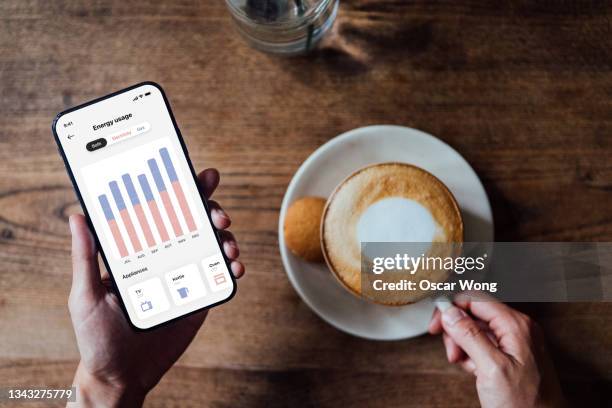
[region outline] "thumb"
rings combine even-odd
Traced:
[[[458,346],[462,348],[465,352],[474,362],[477,369],[487,367],[496,362],[502,355],[490,340],[481,326],[475,321],[463,310],[451,304],[442,314],[442,325],[445,332]]]
[[[101,280],[95,244],[84,216],[79,214],[70,216],[69,221],[72,237],[72,258],[73,276],[72,281],[71,296],[74,300],[81,299],[88,297],[96,298],[103,293],[103,287]]]

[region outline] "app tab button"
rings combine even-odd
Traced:
[[[86,149],[91,152],[102,148],[106,146],[108,141],[104,138],[100,138],[95,140],[91,141],[86,144]]]
[[[163,289],[162,284],[159,278],[154,278],[143,282],[138,283],[130,287],[128,290],[132,303],[137,315],[141,319],[145,319],[169,309],[169,303]]]
[[[205,275],[209,285],[213,291],[217,291],[232,287],[231,278],[224,259],[221,254],[219,254],[203,259],[202,263]]]
[[[198,268],[196,264],[189,264],[169,272],[165,275],[167,285],[176,306],[185,304],[202,297],[206,294],[206,289],[199,272]]]

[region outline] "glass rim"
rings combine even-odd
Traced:
[[[240,8],[233,4],[232,0],[225,0],[226,5],[230,10],[233,17],[238,19],[244,23],[253,26],[263,26],[272,29],[284,29],[290,27],[295,27],[310,23],[310,21],[316,19],[321,11],[331,3],[332,3],[338,0],[321,0],[317,6],[307,11],[304,15],[294,18],[286,20],[268,22],[260,20],[255,20],[250,17]]]

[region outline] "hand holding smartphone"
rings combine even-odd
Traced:
[[[218,234],[212,223],[206,201],[198,187],[196,176],[164,92],[159,85],[150,82],[139,84],[60,113],[53,123],[53,132],[77,194],[101,252],[102,258],[112,278],[123,308],[131,324],[138,329],[150,329],[179,318],[228,301],[236,292],[236,284],[221,246]]]

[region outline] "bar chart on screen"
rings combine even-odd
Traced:
[[[116,259],[128,258],[133,255],[141,257],[148,253],[152,254],[197,235],[203,224],[201,207],[197,207],[193,197],[198,191],[191,184],[191,175],[185,163],[179,161],[169,139],[160,139],[148,144],[114,155],[83,168],[82,174],[88,191],[90,205],[95,211],[90,211],[92,218],[96,217],[96,228],[102,231],[100,238]]]

